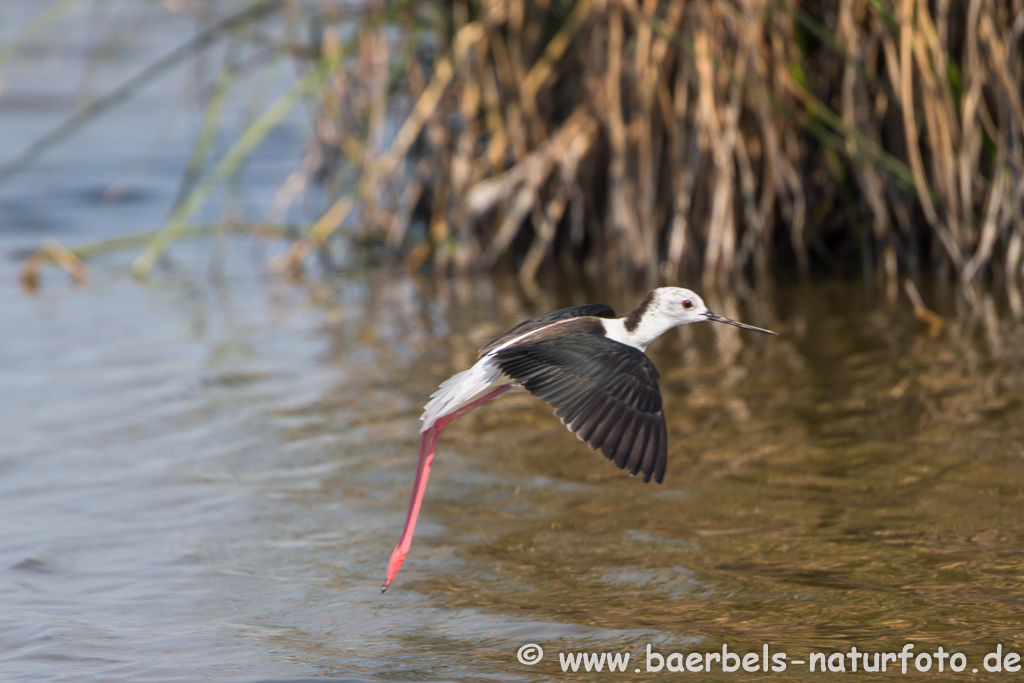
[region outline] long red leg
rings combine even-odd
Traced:
[[[502,385],[480,398],[450,414],[440,417],[423,435],[419,461],[410,505],[402,535],[390,558],[387,569],[386,578],[381,588],[382,593],[387,589],[402,565],[410,549],[415,527],[425,490],[438,439],[444,428],[452,421],[508,390],[513,385]]]

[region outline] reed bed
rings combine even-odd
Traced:
[[[541,268],[583,262],[592,272],[620,271],[652,280],[702,277],[706,285],[746,272],[766,277],[787,268],[880,271],[894,287],[900,274],[939,273],[965,284],[999,279],[1016,288],[1022,271],[1024,172],[1022,85],[1024,81],[1024,2],[973,0],[965,3],[864,0],[824,3],[759,0],[700,2],[633,0],[579,0],[574,3],[518,0],[510,2],[463,1],[438,11],[445,36],[431,60],[406,59],[392,91],[386,85],[393,68],[382,26],[360,33],[358,55],[331,82],[319,128],[325,146],[340,144],[361,167],[356,191],[342,195],[310,237],[278,265],[290,265],[359,207],[363,231],[375,231],[392,248],[406,247],[412,264],[429,259],[437,270],[486,268],[510,258],[525,282],[533,282]],[[381,128],[396,92],[414,103],[391,147],[380,152]],[[410,234],[415,206],[421,207],[426,233]],[[352,130],[368,131],[360,140],[351,140]]]
[[[323,1],[318,3],[251,3],[242,16],[255,24],[298,13],[314,29],[307,45],[288,44],[287,55],[302,65],[295,90],[268,109],[222,160],[212,160],[135,266],[144,274],[213,186],[233,174],[264,133],[301,101],[312,105],[312,135],[306,158],[277,194],[269,224],[315,183],[325,183],[331,198],[310,229],[271,265],[278,270],[296,269],[335,233],[384,249],[414,267],[429,265],[436,273],[472,271],[509,263],[530,288],[542,272],[582,270],[649,282],[703,280],[706,287],[749,275],[762,279],[819,270],[884,278],[894,292],[898,282],[927,273],[968,288],[1001,284],[1018,291],[1024,270],[1024,0],[840,0],[836,3],[790,0],[464,0],[453,2],[374,0],[355,5]],[[237,34],[238,21],[219,19]]]

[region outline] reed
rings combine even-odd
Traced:
[[[428,263],[437,272],[460,272],[511,264],[529,288],[545,270],[577,269],[648,282],[702,280],[706,288],[746,274],[761,279],[820,270],[882,277],[894,292],[903,278],[929,273],[969,288],[1000,283],[1016,291],[1024,270],[1024,0],[840,0],[834,4],[795,0],[459,0],[455,2],[368,0],[356,10],[324,0],[316,6],[264,3],[250,21],[266,21],[278,12],[306,11],[315,38],[286,52],[306,66],[294,92],[267,110],[224,159],[213,161],[136,266],[143,273],[181,228],[213,183],[223,182],[289,107],[312,100],[315,119],[307,158],[279,192],[270,222],[310,184],[325,180],[333,197],[311,229],[272,264],[279,270],[296,269],[334,233],[382,246],[416,268]]]
[[[1022,253],[1024,2],[842,0],[835,4],[781,0],[683,1],[609,0],[484,2],[465,0],[436,8],[444,38],[432,58],[391,63],[382,26],[364,28],[356,58],[336,76],[329,109],[359,114],[359,126],[325,109],[321,136],[353,152],[360,180],[328,211],[311,236],[277,264],[290,267],[353,212],[390,247],[402,247],[413,266],[429,259],[437,270],[487,268],[504,259],[514,264],[527,284],[544,268],[577,261],[596,273],[615,271],[652,280],[703,278],[706,287],[745,272],[764,277],[795,269],[880,272],[894,288],[903,275],[948,274],[963,284],[1000,281],[1017,288],[1022,271]],[[399,135],[383,150],[379,129],[398,92],[412,102]],[[413,205],[423,208],[424,232],[410,231]]]

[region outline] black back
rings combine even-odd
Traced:
[[[605,457],[632,474],[641,473],[645,483],[653,477],[657,483],[663,482],[667,457],[667,436],[656,368],[644,353],[635,348],[589,331],[560,335],[545,335],[541,333],[497,352],[493,357],[499,368],[530,392],[555,407],[555,413],[567,427],[592,448],[601,450]]]
[[[557,321],[573,318],[590,316],[595,317],[614,318],[615,314],[611,307],[603,304],[586,304],[566,308],[529,319],[520,323],[502,335],[493,340],[480,350],[478,358],[483,357],[493,349],[518,336],[541,328]]]

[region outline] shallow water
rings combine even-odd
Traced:
[[[158,146],[140,162],[162,94],[140,99],[0,189],[0,681],[562,680],[559,653],[630,652],[629,673],[571,674],[586,680],[672,678],[667,669],[647,674],[647,653],[769,652],[789,656],[784,673],[703,671],[698,676],[728,679],[820,680],[824,674],[793,662],[821,653],[869,652],[963,652],[966,676],[1007,680],[1012,672],[987,673],[982,660],[990,650],[1024,653],[1024,329],[996,303],[959,304],[925,292],[950,323],[932,339],[902,301],[892,308],[857,284],[818,284],[755,294],[704,293],[717,312],[781,332],[774,338],[714,325],[691,325],[656,342],[650,352],[661,374],[671,444],[665,485],[646,485],[621,473],[566,432],[543,403],[514,392],[451,425],[442,439],[412,552],[389,592],[378,594],[387,558],[400,533],[416,463],[419,409],[436,384],[473,361],[477,347],[529,315],[584,301],[606,301],[626,311],[641,293],[553,286],[547,299],[527,302],[502,278],[436,283],[397,271],[349,269],[297,284],[269,278],[245,240],[182,245],[148,282],[127,276],[129,254],[100,258],[81,289],[50,269],[36,294],[18,289],[16,254],[53,234],[69,244],[154,227],[165,217],[189,152],[187,145]],[[32,70],[60,58],[45,50],[6,86],[29,109],[0,107],[0,125],[30,137],[61,117],[58,96],[76,75],[44,81]],[[264,207],[295,162],[302,126],[296,122],[266,148],[251,193]],[[188,141],[199,121],[184,115],[165,125],[170,140]],[[541,644],[547,655],[530,668],[516,659],[527,643]],[[146,24],[138,39],[168,38],[169,27]],[[0,137],[4,159],[23,146],[12,137]]]
[[[898,652],[907,641],[921,651],[962,651],[973,668],[995,644],[1020,652],[1024,557],[1020,347],[1010,343],[1020,327],[998,322],[1002,347],[958,322],[934,341],[902,310],[845,311],[835,302],[857,294],[849,285],[785,292],[786,307],[726,312],[783,333],[775,339],[704,325],[666,336],[651,351],[662,372],[670,438],[670,471],[664,486],[648,485],[624,475],[565,432],[544,405],[526,394],[511,394],[456,423],[444,434],[412,555],[387,595],[377,592],[387,558],[400,530],[415,467],[419,407],[435,384],[470,361],[475,347],[533,310],[510,291],[487,281],[440,289],[393,271],[352,272],[306,286],[277,282],[240,268],[222,287],[206,284],[199,245],[179,252],[180,272],[140,286],[112,262],[83,290],[52,286],[31,297],[15,293],[9,266],[4,271],[5,333],[0,494],[0,634],[4,680],[293,680],[318,677],[400,680],[556,679],[559,652],[630,652],[643,670],[648,643],[656,653],[769,650],[796,659],[811,652]],[[540,643],[549,655],[532,669],[515,660],[525,643]],[[819,677],[791,664],[787,678]]]

